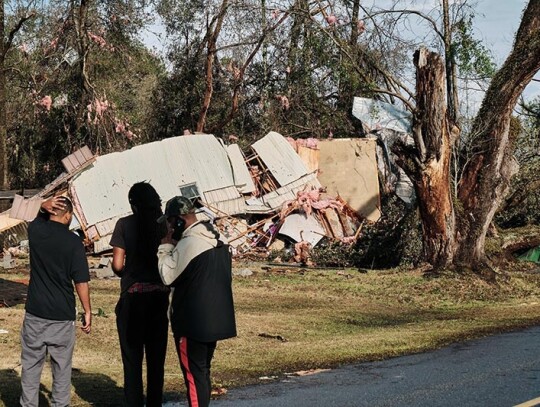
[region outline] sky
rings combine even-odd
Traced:
[[[528,2],[524,0],[479,0],[478,5],[475,25],[478,37],[483,40],[486,47],[492,51],[498,66],[502,64],[508,55],[512,47],[515,34],[519,26],[521,15]],[[540,96],[540,82],[532,81],[527,88],[524,93],[527,98]],[[540,80],[540,73],[537,73],[535,78]]]
[[[475,27],[477,31],[478,36],[485,41],[485,45],[494,52],[498,64],[502,63],[510,51],[513,43],[514,36],[519,26],[522,12],[526,5],[527,1],[523,0],[479,0],[478,4]]]

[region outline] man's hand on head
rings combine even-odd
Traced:
[[[51,198],[41,203],[41,209],[42,209],[52,215],[57,215],[57,211],[60,210],[65,210],[66,206],[65,204],[64,197],[62,196],[56,196]]]

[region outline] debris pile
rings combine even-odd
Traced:
[[[225,145],[222,140],[207,134],[186,135],[138,146],[126,151],[95,157],[86,147],[63,159],[66,172],[29,200],[17,195],[9,213],[0,214],[0,233],[6,238],[16,226],[23,227],[36,215],[41,199],[60,193],[69,195],[74,203],[74,220],[72,227],[83,236],[90,252],[100,254],[110,250],[109,241],[117,219],[132,213],[127,198],[129,188],[136,182],[148,180],[157,190],[164,202],[176,195],[185,196],[202,204],[198,217],[213,220],[228,239],[237,257],[267,257],[271,251],[287,250],[297,263],[310,264],[310,250],[323,239],[351,243],[358,239],[364,222],[375,222],[380,216],[379,188],[376,155],[376,143],[374,139],[295,140],[286,138],[275,132],[271,132],[251,145],[245,154],[237,144]],[[107,271],[109,265],[104,264],[101,271]]]

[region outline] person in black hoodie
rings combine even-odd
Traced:
[[[124,371],[124,405],[131,407],[144,407],[142,369],[143,357],[146,353],[147,377],[147,390],[146,407],[161,407],[163,399],[164,367],[166,353],[168,332],[168,320],[167,315],[170,289],[161,282],[158,270],[157,249],[161,239],[166,234],[166,228],[162,225],[158,225],[156,221],[162,214],[160,197],[150,183],[140,182],[133,185],[128,194],[133,214],[118,220],[109,244],[113,247],[113,270],[121,279],[121,294],[115,310]]]
[[[158,249],[158,266],[163,283],[171,286],[173,291],[170,312],[170,320],[181,368],[186,386],[189,406],[205,407],[209,405],[211,390],[210,368],[217,341],[236,336],[236,328],[232,288],[232,271],[231,254],[226,240],[211,223],[197,220],[193,203],[188,198],[177,196],[167,202],[165,213],[157,222],[167,223],[169,232]]]

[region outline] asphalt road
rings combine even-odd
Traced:
[[[283,406],[306,407],[328,406],[343,407],[422,406],[437,407],[476,406],[507,407],[529,402],[526,406],[540,405],[540,326],[527,330],[493,336],[478,340],[457,344],[432,352],[396,358],[380,362],[352,365],[307,376],[292,377],[266,384],[230,390],[225,397],[211,403],[211,407],[279,407]]]

